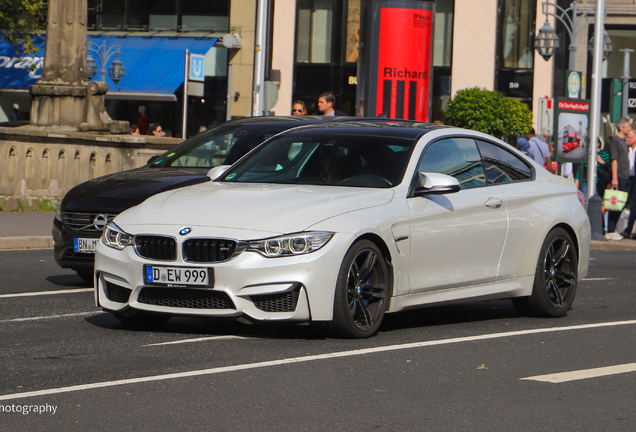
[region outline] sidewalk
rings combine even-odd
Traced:
[[[55,212],[0,212],[0,250],[25,249],[42,249],[53,248],[53,241],[51,233]],[[592,241],[592,250],[636,250],[636,240],[625,239],[621,241]]]
[[[53,241],[51,232],[55,215],[54,212],[3,212],[0,212],[0,250],[21,249],[46,249],[53,248]]]

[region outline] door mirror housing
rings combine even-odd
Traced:
[[[457,179],[448,175],[439,173],[423,172],[419,172],[419,186],[415,186],[414,193],[415,196],[421,196],[435,194],[441,194],[454,193],[460,191],[461,187]]]
[[[207,174],[207,177],[212,181],[213,181],[222,176],[230,167],[230,165],[220,165],[210,169]]]

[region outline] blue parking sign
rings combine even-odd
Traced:
[[[204,66],[205,56],[197,54],[190,54],[189,80],[194,81],[204,81],[205,79],[204,70]]]

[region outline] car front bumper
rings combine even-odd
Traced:
[[[98,239],[102,233],[78,233],[65,226],[60,220],[56,218],[53,223],[52,234],[54,242],[54,258],[57,264],[63,268],[69,268],[75,271],[89,273],[93,271],[95,253],[78,253],[74,251],[74,238],[93,238]]]
[[[319,321],[331,321],[333,312],[333,301],[336,283],[341,264],[352,238],[345,234],[335,234],[324,247],[313,253],[289,257],[267,258],[255,252],[244,252],[228,261],[216,263],[200,263],[184,262],[179,255],[177,260],[169,262],[150,260],[140,257],[132,246],[120,251],[98,243],[95,264],[95,304],[111,312],[126,314],[131,309],[148,312],[187,316],[228,317],[243,317],[258,321],[291,321],[296,322]],[[214,275],[214,285],[210,287],[151,285],[144,283],[144,265],[182,267],[211,268]]]

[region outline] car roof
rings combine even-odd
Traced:
[[[347,134],[367,134],[374,135],[393,136],[401,138],[418,138],[428,132],[433,130],[451,128],[448,126],[438,125],[430,123],[426,123],[409,120],[378,118],[362,118],[350,117],[348,121],[333,122],[326,124],[311,124],[288,130],[283,134],[292,134],[315,133],[319,131],[322,133]]]

